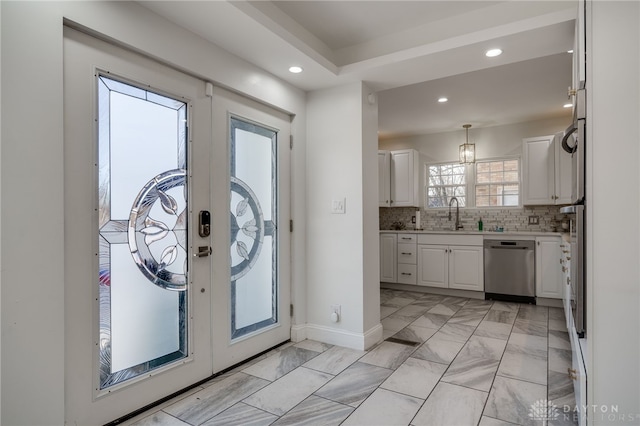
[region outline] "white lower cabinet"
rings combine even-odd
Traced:
[[[449,288],[477,291],[484,291],[484,282],[483,247],[465,246],[449,246]]]
[[[561,258],[562,280],[560,285],[562,294],[564,311],[565,315],[567,329],[569,330],[571,326],[570,317],[571,319],[571,302],[572,298],[571,275],[572,262],[571,261],[571,243],[562,242],[560,246],[561,254]]]
[[[397,283],[408,284],[416,284],[416,265],[406,264],[398,264]]]
[[[415,234],[398,234],[397,255],[397,282],[404,284],[411,284],[415,285],[417,281],[416,259],[417,259],[416,247],[417,237]]]
[[[583,348],[580,343],[584,339],[579,339],[574,326],[572,322],[569,332],[569,335],[571,343],[572,355],[572,365],[568,372],[569,377],[573,380],[573,384],[575,397],[575,402],[578,408],[578,426],[585,426],[587,423],[587,419],[588,413],[584,413],[584,407],[587,407],[586,394],[587,379],[586,372],[586,368],[583,356]]]
[[[535,262],[536,276],[536,296],[546,298],[563,299],[563,288],[562,284],[563,278],[562,263],[561,238],[557,236],[551,237],[536,237],[536,258]]]
[[[397,242],[397,235],[394,233],[382,233],[380,236],[380,281],[394,283],[396,282],[396,272],[397,260],[396,256]]]
[[[380,236],[380,281],[389,283],[416,284],[417,271],[416,268],[416,244],[417,238],[415,234],[403,233],[382,233]]]
[[[479,291],[484,291],[483,256],[482,238],[461,236],[431,235],[419,236],[417,247],[418,251],[417,262],[418,271],[417,284],[424,286]],[[423,244],[430,241],[441,243],[451,242],[459,244],[454,245],[440,244]],[[471,245],[464,245],[466,243]]]
[[[430,245],[418,245],[418,285],[444,288],[448,288],[448,276],[449,272],[448,263],[448,246]]]

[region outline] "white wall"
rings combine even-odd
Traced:
[[[2,212],[2,185],[1,172],[0,175],[0,212]],[[0,384],[0,422],[2,418],[2,393],[1,391],[2,387]],[[1,300],[2,302],[2,275],[0,272],[0,306],[2,305]],[[2,241],[2,216],[0,213],[0,241]],[[0,101],[0,130],[2,127],[2,104]],[[2,143],[2,134],[0,131],[0,164],[2,163],[1,159]],[[1,271],[2,259],[2,244],[0,244],[0,269]],[[1,355],[2,351],[2,347],[1,343],[2,339],[0,337],[0,367],[2,364],[2,359]],[[1,82],[2,68],[2,58],[0,54],[0,80]],[[0,22],[2,22],[2,7],[0,4]],[[2,44],[2,33],[0,30],[0,47]],[[0,314],[0,331],[2,328],[2,317]],[[0,81],[0,95],[2,90],[2,85]],[[1,380],[1,368],[0,370],[0,382]]]
[[[370,188],[377,181],[377,150],[370,130],[365,129],[374,125],[372,116],[363,122],[365,88],[360,82],[348,85],[309,93],[307,107],[308,118],[307,171],[307,277],[308,313],[307,335],[311,338],[364,350],[366,333],[371,331],[365,328],[364,295],[363,285],[378,285],[377,279],[368,270],[366,279],[377,281],[365,282],[364,267],[378,269],[378,260],[376,250],[364,250],[364,244],[370,242],[377,230],[377,223],[370,216],[371,211],[376,212],[372,199],[374,188]],[[332,199],[346,198],[346,214],[331,214]],[[330,322],[330,307],[334,303],[342,306],[342,317],[339,323]],[[379,325],[379,305],[374,308],[378,313],[377,321],[367,314],[367,326]],[[375,178],[366,184],[367,192],[363,191],[364,179],[373,172]],[[376,172],[372,170],[371,161],[376,161]],[[365,215],[365,207],[370,210]]]
[[[362,132],[363,136],[362,147],[362,168],[363,226],[363,278],[364,330],[370,330],[380,324],[380,319],[379,250],[378,179],[378,162],[377,158],[378,144],[377,138],[378,120],[378,107],[376,97],[369,97],[370,92],[365,84],[362,94],[363,115],[362,120]]]
[[[2,425],[60,425],[65,423],[65,351],[74,351],[73,347],[65,347],[64,308],[65,275],[64,270],[64,221],[62,85],[63,74],[62,31],[64,18],[122,44],[178,67],[182,70],[240,92],[295,115],[291,130],[296,139],[292,171],[292,215],[300,230],[293,235],[292,254],[294,267],[292,280],[294,303],[301,308],[294,321],[304,322],[305,287],[305,162],[306,126],[305,93],[133,3],[125,2],[0,2],[1,12],[2,97],[1,218],[2,228],[0,246],[2,254],[1,280],[2,368]]]
[[[476,144],[476,158],[481,159],[512,155],[522,155],[522,138],[549,135],[565,130],[571,122],[571,115],[568,111],[566,117],[512,124],[508,125],[469,129],[469,141]],[[379,148],[386,150],[412,148],[418,150],[425,161],[436,162],[458,161],[458,146],[465,142],[465,131],[461,127],[459,131],[422,135],[393,139],[379,140]]]
[[[633,417],[624,419],[619,416],[603,417],[600,409],[591,414],[591,424],[640,424],[640,194],[638,189],[640,185],[640,89],[638,77],[640,73],[640,4],[636,2],[614,2],[592,1],[592,20],[587,19],[588,38],[587,43],[587,98],[588,102],[587,141],[587,303],[587,350],[588,385],[587,403],[606,406],[617,405],[620,414]]]
[[[64,295],[63,184],[62,53],[62,25],[57,6],[52,4],[2,2],[2,163],[0,169],[2,176],[2,307],[2,424],[64,424]]]

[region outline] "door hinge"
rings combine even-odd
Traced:
[[[294,315],[294,308],[293,304],[290,304],[290,317],[293,317]]]
[[[290,149],[293,149],[293,135],[290,135]]]
[[[293,232],[293,220],[290,220],[290,232]]]

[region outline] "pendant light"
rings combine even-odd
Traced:
[[[469,138],[468,134],[471,124],[466,124],[462,126],[466,131],[466,143],[459,145],[459,160],[461,164],[470,164],[475,162],[475,144],[469,144]]]

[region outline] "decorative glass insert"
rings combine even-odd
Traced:
[[[476,177],[475,198],[477,207],[502,206],[519,206],[520,183],[519,176],[519,159],[511,159],[509,160],[503,160],[479,162],[476,163]]]
[[[231,253],[231,335],[233,340],[278,322],[278,302],[277,269],[278,264],[277,235],[277,188],[276,169],[277,131],[237,118],[233,116],[230,120],[230,131],[231,175],[230,179],[231,203],[230,207]]]
[[[99,353],[100,389],[104,389],[187,356],[187,284],[188,280],[187,233],[187,181],[186,177],[187,103],[101,74],[97,76],[98,94],[98,184],[99,260]]]
[[[449,164],[427,165],[427,208],[438,208],[447,207],[451,197],[455,196],[458,200],[460,207],[466,206],[466,182],[465,165],[457,163],[447,163]]]

